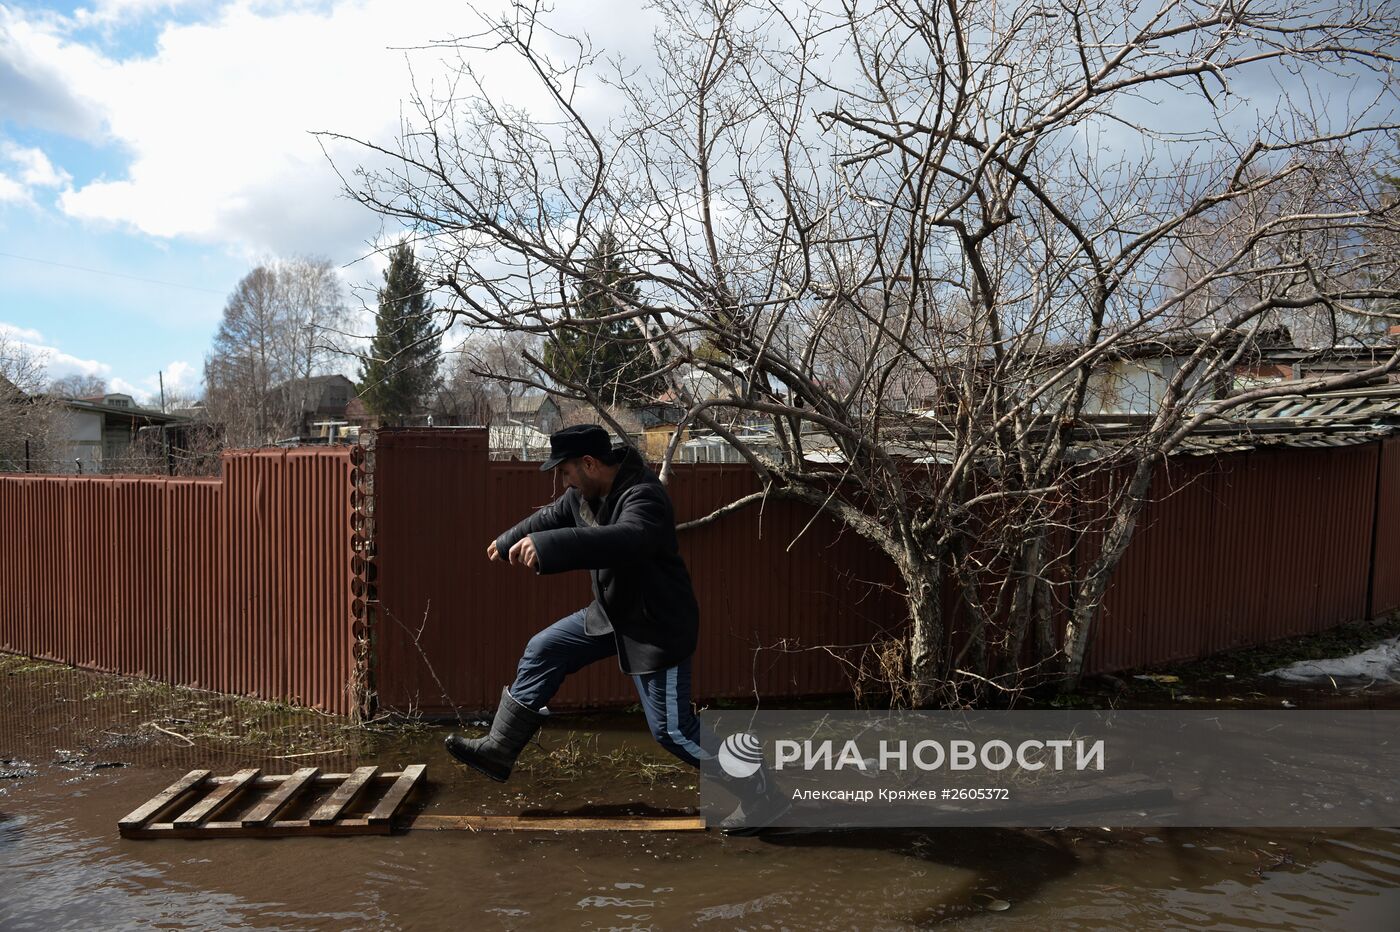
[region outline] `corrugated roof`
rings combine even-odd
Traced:
[[[1334,392],[1290,395],[1279,399],[1272,399],[1243,407],[1231,415],[1231,419],[1237,421],[1299,422],[1308,426],[1326,426],[1334,424],[1390,420],[1400,422],[1400,383]]]

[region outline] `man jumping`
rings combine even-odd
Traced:
[[[488,736],[470,739],[453,734],[446,739],[446,749],[456,759],[499,783],[508,779],[517,758],[547,717],[546,707],[569,673],[616,654],[623,672],[632,677],[653,737],[669,752],[690,765],[726,780],[715,764],[715,740],[703,732],[691,706],[691,660],[697,644],[698,608],[689,574],[679,552],[673,507],[668,493],[634,448],[613,450],[607,432],[596,424],[563,428],[550,436],[551,452],[541,471],[556,470],[566,488],[564,494],[491,542],[487,549],[488,559],[528,567],[543,575],[584,568],[590,571],[594,600],[589,606],[561,619],[532,637],[519,662],[514,682],[504,689]],[[725,781],[749,807],[724,821],[750,826],[776,817],[779,803],[767,789],[761,770],[754,786],[735,786],[732,780]]]

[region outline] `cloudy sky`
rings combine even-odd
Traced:
[[[106,378],[110,389],[153,397],[161,371],[167,385],[197,391],[202,364],[228,292],[260,258],[301,254],[330,258],[353,284],[377,281],[376,267],[364,258],[381,227],[377,218],[345,199],[312,131],[326,130],[391,142],[414,72],[421,82],[443,72],[440,52],[421,46],[478,29],[480,22],[463,0],[293,0],[88,0],[78,4],[0,0],[0,325],[10,337],[48,352],[51,376],[88,372]],[[624,18],[613,18],[624,44],[638,38]]]
[[[380,269],[371,247],[382,232],[378,218],[346,199],[313,131],[327,130],[391,145],[416,82],[426,97],[445,80],[447,51],[431,43],[477,31],[505,0],[83,0],[77,3],[0,0],[0,331],[47,354],[51,377],[83,372],[103,377],[112,389],[152,399],[162,372],[167,386],[194,393],[226,297],[239,279],[262,259],[300,255],[326,258],[341,269],[347,284],[369,300]],[[558,0],[551,23],[567,34],[587,30],[594,48],[631,65],[647,60],[655,21],[639,0]],[[497,57],[478,64],[492,93],[530,108],[535,86]],[[1334,76],[1308,84],[1321,109],[1346,121],[1352,97],[1369,101],[1376,91],[1357,92],[1350,77]],[[608,110],[608,91],[598,86],[584,89],[588,106]],[[1262,100],[1277,100],[1281,88],[1266,71],[1257,90]],[[364,154],[344,149],[330,153],[341,168],[354,168]],[[1170,109],[1159,101],[1151,106],[1159,118]]]

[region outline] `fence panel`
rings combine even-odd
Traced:
[[[539,472],[538,464],[489,461],[484,431],[386,430],[377,434],[374,479],[379,602],[376,615],[376,686],[381,706],[437,714],[493,708],[531,634],[589,602],[592,598],[587,573],[538,576],[523,568],[488,562],[484,550],[496,536],[560,494],[552,474]],[[801,508],[772,501],[681,535],[682,552],[695,582],[701,613],[701,643],[695,666],[695,694],[700,697],[783,696],[840,692],[850,687],[840,664],[818,645],[865,643],[878,621],[887,621],[888,594],[871,586],[890,583],[890,568],[866,545],[822,518],[798,536],[808,522]],[[700,516],[757,486],[746,466],[679,465],[670,487],[679,522]],[[551,705],[552,709],[634,703],[634,687],[610,660],[572,676]]]
[[[484,558],[493,537],[562,491],[535,463],[491,462],[484,430],[382,430],[361,487],[372,491],[373,509],[355,513],[348,450],[242,451],[225,455],[222,479],[0,476],[0,648],[96,669],[350,712],[354,706],[356,589],[371,616],[373,681],[382,707],[439,714],[492,708],[531,634],[591,600],[586,573],[544,577]],[[1324,629],[1340,622],[1400,608],[1400,437],[1377,444],[1331,449],[1266,451],[1175,461],[1162,475],[1109,591],[1087,663],[1088,673],[1160,663]],[[907,621],[890,561],[855,535],[793,503],[770,501],[681,534],[681,548],[695,583],[703,620],[695,673],[697,697],[787,697],[845,692],[849,661],[874,639],[901,634]],[[677,465],[670,489],[679,522],[700,516],[756,488],[755,477],[742,465]],[[571,677],[555,708],[631,704],[634,689],[611,661]],[[352,522],[373,514],[372,543],[360,554],[352,548]],[[1086,503],[1106,491],[1091,481],[1080,493]],[[357,579],[353,563],[373,562],[369,576]],[[1080,569],[1096,538],[1089,535],[1079,549]]]
[[[222,479],[100,476],[78,477],[0,477],[0,591],[0,649],[109,672],[150,677],[174,684],[301,703],[347,714],[353,709],[346,687],[352,677],[349,455],[347,449],[238,451],[224,455]]]
[[[1372,575],[1368,610],[1372,618],[1400,608],[1400,436],[1383,442],[1379,460],[1376,497],[1377,501],[1373,531]]]

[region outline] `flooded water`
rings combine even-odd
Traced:
[[[336,720],[300,712],[259,712],[246,704],[203,697],[203,707],[183,720],[168,696],[112,687],[112,678],[50,668],[0,677],[0,929],[241,928],[313,929],[558,928],[623,929],[659,928],[768,929],[1053,928],[1392,929],[1400,927],[1400,831],[1133,830],[1023,831],[976,829],[822,833],[735,840],[714,834],[410,832],[388,837],[124,841],[115,821],[193,767],[228,773],[251,765],[280,774],[304,765],[339,771],[370,762],[386,769],[426,762],[432,786],[420,805],[425,813],[516,813],[528,808],[563,811],[586,805],[643,805],[679,811],[695,803],[694,779],[652,748],[638,715],[563,719],[550,724],[526,771],[502,787],[463,774],[440,751],[444,728],[379,733],[347,731]]]

